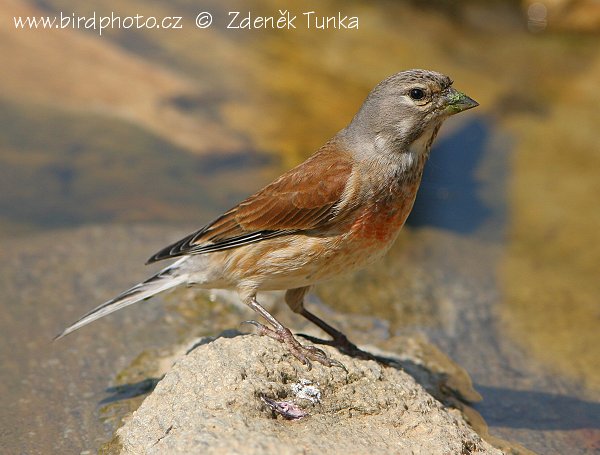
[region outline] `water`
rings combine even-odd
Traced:
[[[362,18],[359,31],[250,32],[186,28],[177,33],[142,30],[109,31],[101,38],[83,31],[64,33],[3,31],[2,51],[7,70],[0,73],[0,253],[2,360],[0,438],[9,453],[32,453],[94,451],[108,440],[123,415],[135,408],[140,398],[127,400],[110,386],[134,382],[142,394],[168,365],[161,362],[172,346],[192,335],[215,333],[248,318],[241,308],[201,298],[201,305],[179,304],[181,294],[155,300],[94,325],[53,345],[48,340],[80,314],[151,273],[141,265],[150,254],[215,216],[308,155],[348,122],[370,88],[386,75],[410,67],[432,68],[452,75],[456,86],[481,103],[479,108],[447,121],[433,150],[418,199],[405,230],[385,261],[353,276],[318,287],[311,306],[359,342],[374,342],[393,350],[404,335],[421,334],[468,371],[484,400],[475,406],[488,423],[491,433],[541,453],[594,453],[600,446],[600,384],[597,264],[599,260],[597,195],[600,191],[598,143],[600,59],[596,35],[527,31],[520,10],[505,4],[471,2],[439,9],[420,9],[407,3],[334,3],[328,6],[305,4],[328,13],[343,9]],[[46,1],[28,9],[18,3],[2,7],[7,15],[75,9],[69,2]],[[193,18],[196,7],[182,1],[169,3],[169,13]],[[277,11],[277,4],[266,1],[242,6],[267,15]],[[206,2],[219,24],[230,7]],[[145,14],[166,15],[166,5],[138,5]],[[277,314],[301,329],[299,321],[282,306]]]

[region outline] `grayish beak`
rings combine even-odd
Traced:
[[[477,102],[463,93],[453,88],[450,88],[445,96],[446,104],[445,111],[450,115],[451,115],[479,106]]]

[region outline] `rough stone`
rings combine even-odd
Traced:
[[[429,394],[411,375],[397,368],[383,366],[374,361],[350,358],[326,347],[327,353],[344,364],[346,371],[340,368],[327,368],[317,364],[309,371],[294,358],[278,343],[268,338],[251,335],[234,335],[230,338],[202,339],[191,352],[179,359],[138,409],[117,433],[123,454],[194,454],[318,454],[334,453],[357,454],[362,453],[451,454],[501,454],[470,428],[458,410],[446,407]],[[288,403],[309,414],[305,417],[290,421],[274,412],[263,398]],[[311,399],[303,398],[300,391],[308,385],[313,387]]]

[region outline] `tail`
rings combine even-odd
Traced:
[[[177,286],[185,282],[187,278],[186,274],[177,273],[180,260],[147,280],[137,285],[95,308],[68,327],[55,337],[54,340],[59,339],[92,322],[118,310],[135,303],[149,298],[157,294]]]

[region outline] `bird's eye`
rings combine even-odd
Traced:
[[[423,89],[419,88],[414,88],[409,91],[409,95],[411,99],[416,100],[422,100],[425,96],[425,92]]]

